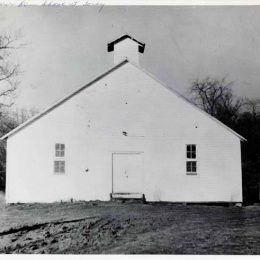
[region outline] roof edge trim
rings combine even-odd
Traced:
[[[60,99],[53,104],[26,121],[17,127],[1,137],[0,140],[2,140],[2,141],[14,134],[23,128],[32,123],[43,116],[51,111],[77,94],[93,84],[112,72],[118,68],[129,62],[130,61],[126,59],[114,66],[108,70],[104,72],[100,75],[92,80],[88,83],[82,87],[79,88],[73,91],[64,97]]]
[[[162,82],[153,75],[135,63],[126,59],[114,66],[97,77],[82,87],[80,87],[56,102],[33,117],[23,123],[8,133],[4,135],[0,138],[0,140],[4,140],[17,132],[28,125],[32,123],[65,102],[85,89],[120,67],[127,63],[128,63],[140,70],[157,82],[164,87],[180,98],[184,100],[184,101],[192,106],[199,111],[204,114],[223,127],[237,137],[242,141],[247,141],[247,139],[240,135],[229,127],[217,119],[198,107],[192,103],[185,97],[179,93],[175,90],[169,87],[164,83]]]
[[[184,100],[184,101],[192,106],[199,111],[207,116],[233,134],[237,137],[242,141],[247,141],[247,139],[242,136],[226,125],[220,121],[216,118],[212,116],[194,104],[184,96],[175,90],[171,88],[164,83],[162,82],[152,74],[147,71],[143,68],[141,67],[137,64],[131,61],[129,61],[129,63],[139,69],[154,80],[156,81],[170,91],[180,98]]]

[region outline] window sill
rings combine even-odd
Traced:
[[[186,175],[197,176],[199,174],[197,173],[187,173],[186,171]]]

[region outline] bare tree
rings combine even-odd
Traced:
[[[259,115],[260,111],[260,99],[258,98],[252,99],[246,98],[244,101],[244,108],[249,112],[252,114],[253,118],[255,118]]]
[[[190,90],[192,95],[192,100],[194,104],[198,106],[211,115],[217,118],[221,121],[225,123],[230,125],[231,122],[235,120],[239,115],[240,110],[243,104],[243,99],[235,97],[232,90],[233,82],[226,82],[226,78],[218,79],[213,79],[208,77],[201,81],[197,80],[193,82]]]
[[[16,33],[15,35],[9,34],[0,33],[0,134],[2,135],[6,133],[15,128],[18,124],[17,120],[11,115],[8,109],[13,103],[11,102],[19,83],[18,77],[17,77],[20,71],[18,64],[11,62],[12,58],[13,51],[22,45],[18,45],[18,41],[21,37],[21,33]],[[0,189],[4,189],[5,185],[5,176],[6,146],[5,142],[0,142]]]
[[[12,51],[18,48],[19,47],[17,43],[22,34],[19,33],[14,34],[16,35],[6,34],[0,34],[0,97],[1,101],[0,103],[0,107],[8,105],[12,105],[12,103],[10,103],[10,99],[14,94],[16,90],[19,83],[19,81],[17,77],[20,71],[19,66],[19,65],[10,61],[11,57]]]
[[[16,108],[16,109],[9,113],[10,117],[12,118],[16,125],[17,126],[23,123],[38,113],[38,110],[35,108],[29,108],[31,109],[23,108]]]

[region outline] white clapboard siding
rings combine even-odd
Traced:
[[[124,64],[75,95],[38,119],[8,137],[7,146],[7,202],[48,202],[73,199],[80,200],[109,200],[112,189],[112,154],[118,152],[143,152],[143,193],[148,201],[197,202],[242,202],[242,186],[240,140],[237,136],[174,93],[170,91],[130,62]],[[198,175],[194,176],[186,176],[186,144],[197,144]],[[66,174],[56,176],[53,172],[53,165],[55,158],[55,143],[65,143]],[[127,133],[126,137],[123,132]]]

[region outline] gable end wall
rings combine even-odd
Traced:
[[[109,200],[112,189],[112,152],[143,151],[143,174],[142,183],[143,191],[148,201],[201,202],[242,202],[242,188],[240,139],[193,107],[129,63],[103,78],[31,124],[8,138],[7,145],[7,202],[48,202],[73,199],[80,200]],[[53,165],[55,158],[54,149],[55,143],[65,143],[66,175],[53,175]],[[197,144],[198,176],[187,176],[185,167],[186,163],[186,144]],[[127,132],[127,137],[122,133]]]

